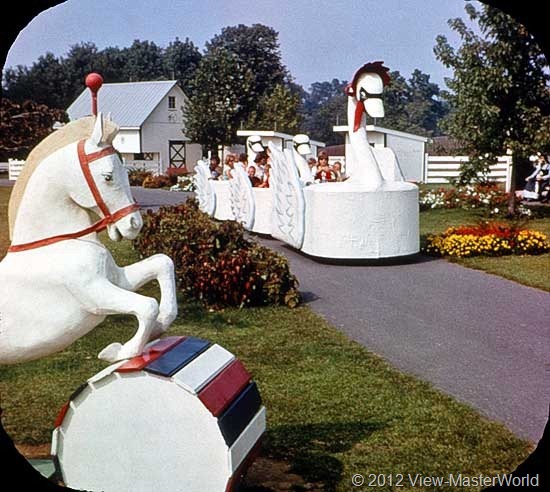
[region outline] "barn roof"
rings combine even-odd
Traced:
[[[171,89],[178,83],[174,80],[168,81],[153,81],[103,84],[98,93],[98,110],[106,114],[111,113],[112,120],[122,127],[140,127]],[[91,114],[91,95],[87,87],[67,109],[70,120],[74,120]]]

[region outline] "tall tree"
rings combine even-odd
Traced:
[[[439,121],[448,113],[448,107],[441,98],[441,92],[438,85],[430,81],[430,75],[426,74],[416,68],[411,75],[408,82],[410,89],[410,97],[406,109],[411,126],[415,126],[420,130],[417,132],[430,136],[441,134],[438,125]]]
[[[251,118],[253,113],[259,115],[261,105],[273,94],[277,85],[285,85],[291,92],[295,91],[286,68],[282,63],[278,43],[278,33],[268,26],[256,24],[250,27],[243,25],[225,28],[206,45],[206,51],[200,62],[192,82],[195,92],[184,112],[187,133],[194,140],[212,147],[218,144],[228,144],[237,141],[236,131]],[[283,92],[279,92],[279,96],[283,97]]]
[[[221,47],[239,57],[242,64],[250,69],[254,75],[254,91],[258,94],[265,94],[271,91],[277,84],[286,82],[289,77],[288,72],[282,61],[278,40],[278,33],[273,28],[260,24],[250,26],[240,25],[226,27],[210,41],[206,45],[207,52]]]
[[[83,84],[86,76],[91,72],[98,72],[103,73],[103,65],[99,56],[97,46],[93,43],[82,43],[71,46],[66,56],[61,61],[66,77],[66,88],[64,96],[64,108],[68,107],[73,100],[80,94],[83,89]]]
[[[14,101],[21,102],[27,99],[31,99],[39,103],[44,104],[52,108],[65,108],[66,96],[68,84],[67,77],[61,60],[49,52],[39,58],[30,68],[19,66],[15,69],[8,69],[5,73],[5,96]]]
[[[193,95],[194,89],[192,83],[195,73],[201,60],[202,56],[198,48],[187,37],[184,42],[177,38],[165,48],[163,58],[163,65],[165,77],[171,79],[176,79],[184,92],[189,96]]]
[[[516,168],[525,164],[529,155],[537,151],[549,152],[550,148],[550,100],[548,63],[531,34],[520,24],[508,15],[493,7],[484,6],[479,10],[466,3],[466,11],[471,21],[479,24],[479,35],[460,18],[450,20],[448,25],[461,36],[462,44],[456,51],[443,36],[438,36],[434,50],[437,58],[446,66],[453,69],[455,75],[447,81],[450,91],[447,96],[452,110],[443,127],[453,136],[462,142],[464,149],[471,157],[468,164],[462,168],[461,175],[462,180],[476,179],[478,172],[486,172],[497,156],[510,151],[512,158],[512,186],[508,209],[512,215],[515,210],[515,186]]]
[[[123,54],[126,61],[124,68],[124,74],[126,81],[134,82],[137,81],[156,80],[164,78],[162,53],[162,49],[153,42],[145,41],[135,40],[130,47],[123,50]]]
[[[347,96],[343,93],[347,82],[335,78],[330,81],[315,82],[311,85],[310,90],[303,104],[304,122],[303,126],[305,132],[309,134],[311,138],[320,140],[330,145],[343,143],[341,135],[336,134],[333,130],[333,126],[337,124],[345,124],[346,120],[346,112]]]
[[[187,136],[211,149],[216,149],[218,144],[231,144],[236,138],[236,132],[250,114],[250,109],[260,96],[254,90],[255,75],[249,67],[244,64],[239,56],[223,48],[214,48],[204,55],[197,69],[193,82],[196,89],[190,98],[189,104],[184,108],[184,117]]]
[[[300,98],[298,94],[282,84],[277,84],[271,93],[263,95],[259,100],[257,108],[251,113],[246,124],[248,128],[254,128],[260,130],[274,130],[293,134],[299,132],[301,121],[301,116],[299,112],[300,102]]]

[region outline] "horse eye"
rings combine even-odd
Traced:
[[[107,182],[112,181],[113,178],[113,174],[111,173],[104,173],[102,175]]]

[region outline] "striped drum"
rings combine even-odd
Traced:
[[[72,395],[58,416],[53,434],[52,451],[58,471],[66,485],[72,488],[108,492],[231,491],[259,450],[260,439],[265,430],[265,411],[256,385],[242,363],[223,347],[195,337],[168,337],[148,345],[142,356],[110,366],[90,379]]]

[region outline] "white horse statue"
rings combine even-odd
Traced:
[[[117,266],[111,254],[98,239],[98,232],[106,228],[111,240],[134,239],[139,233],[143,223],[137,204],[133,201],[126,171],[111,144],[119,128],[111,122],[104,121],[100,113],[97,117],[89,117],[70,123],[45,139],[31,153],[10,198],[10,232],[12,244],[0,265],[0,364],[18,363],[39,358],[62,350],[97,326],[110,314],[131,314],[137,317],[138,327],[134,336],[124,344],[112,343],[100,352],[99,358],[112,362],[140,355],[147,342],[163,333],[177,316],[173,260],[164,255],[156,255],[125,267]],[[154,278],[158,281],[161,291],[161,302],[134,292]],[[101,217],[96,223],[92,219],[92,214]]]

